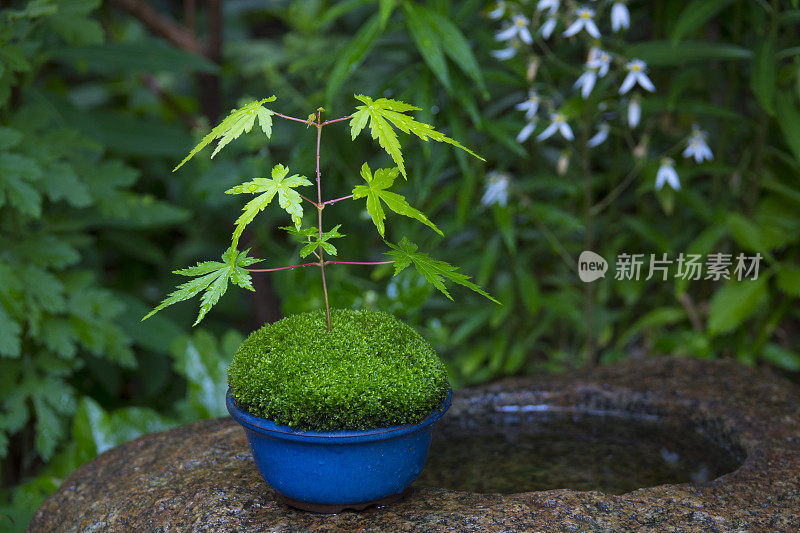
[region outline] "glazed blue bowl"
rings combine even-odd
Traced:
[[[244,427],[256,465],[266,482],[291,505],[321,512],[334,512],[347,508],[363,508],[374,503],[387,502],[401,494],[419,475],[425,463],[431,441],[434,422],[441,418],[450,406],[452,394],[451,389],[442,405],[418,424],[359,431],[299,431],[249,414],[235,406],[229,390],[226,397],[227,408],[233,419]]]

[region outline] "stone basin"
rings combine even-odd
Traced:
[[[388,507],[326,516],[294,510],[278,502],[257,472],[242,429],[229,419],[208,420],[145,436],[110,450],[80,467],[39,508],[28,529],[34,531],[452,531],[800,531],[800,388],[783,379],[730,361],[652,358],[621,363],[592,370],[535,378],[515,378],[456,392],[449,414],[442,420],[425,470],[407,498]]]

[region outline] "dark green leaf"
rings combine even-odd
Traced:
[[[755,313],[766,297],[768,276],[763,275],[755,280],[730,281],[718,290],[712,298],[709,311],[708,326],[708,332],[712,335],[717,335],[731,331],[736,328],[745,320]]]
[[[703,0],[687,2],[672,30],[671,37],[673,43],[678,43],[685,36],[697,29],[733,2],[733,0]]]
[[[796,298],[800,298],[800,267],[793,265],[781,265],[781,266],[776,275],[776,283],[778,288],[785,293]]]
[[[776,75],[777,67],[775,53],[775,44],[773,38],[766,38],[759,44],[754,53],[750,79],[750,85],[760,104],[768,114],[774,115],[774,100],[776,85]]]
[[[377,39],[381,35],[382,27],[380,14],[376,14],[367,21],[338,55],[338,58],[328,78],[326,89],[326,101],[331,102],[342,83],[354,72],[369,53]]]
[[[770,343],[764,346],[761,355],[762,359],[782,369],[792,372],[796,372],[800,371],[800,354],[781,347],[773,343]]]
[[[785,141],[794,155],[798,162],[800,162],[800,113],[797,106],[796,99],[791,92],[786,92],[780,91],[776,96],[776,117]]]
[[[410,242],[405,237],[396,245],[388,243],[392,251],[385,254],[394,257],[394,271],[395,275],[411,265],[424,276],[426,280],[449,299],[453,300],[444,284],[446,280],[463,286],[478,293],[496,303],[500,303],[472,281],[467,275],[457,272],[458,268],[445,262],[431,258],[428,254],[419,252],[416,244]]]
[[[416,10],[422,14],[426,19],[430,21],[430,25],[438,36],[439,40],[444,51],[462,70],[469,77],[478,84],[479,89],[486,91],[485,83],[482,71],[467,40],[459,28],[446,17],[431,9],[417,5]]]
[[[406,15],[406,21],[409,32],[415,44],[423,59],[437,78],[448,91],[452,89],[447,64],[440,40],[432,20],[429,19],[424,9],[406,0],[403,4]]]
[[[18,322],[13,319],[7,312],[1,302],[0,305],[0,356],[13,357],[15,358],[20,356],[21,342],[20,336],[22,331],[21,327]]]
[[[753,55],[749,49],[732,44],[700,41],[688,41],[675,44],[665,41],[646,41],[629,47],[628,52],[630,56],[642,59],[651,67],[660,66],[677,66],[692,62],[703,62],[713,59],[727,60],[748,59]]]
[[[219,67],[204,57],[152,41],[142,41],[140,42],[113,42],[79,47],[63,48],[55,52],[54,58],[68,61],[84,63],[91,69],[103,73],[109,73],[142,71],[148,73],[163,71],[167,72],[186,71],[194,71],[211,73],[217,72]]]

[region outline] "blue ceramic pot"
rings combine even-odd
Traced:
[[[387,501],[400,494],[418,477],[425,463],[432,437],[433,424],[450,408],[452,393],[451,389],[443,404],[418,424],[368,430],[319,432],[315,431],[300,431],[251,415],[235,406],[229,390],[226,399],[227,408],[233,418],[244,427],[257,467],[268,484],[290,504],[306,509],[331,512],[347,508],[362,508],[372,503]]]

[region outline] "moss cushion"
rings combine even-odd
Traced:
[[[269,419],[277,423],[307,430],[347,430],[379,428],[420,422],[443,402],[449,386],[445,366],[428,343],[410,327],[387,313],[367,310],[335,310],[331,311],[332,331],[327,331],[324,311],[293,315],[254,331],[240,346],[228,370],[228,382],[235,405],[253,415]]]

